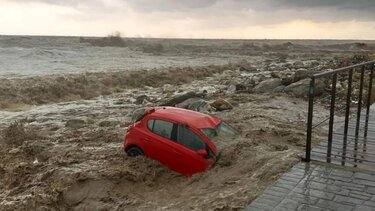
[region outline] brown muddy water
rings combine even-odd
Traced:
[[[242,61],[230,64],[213,64],[190,67],[139,71],[135,74],[121,71],[40,76],[1,79],[0,90],[1,107],[0,116],[0,210],[241,210],[301,158],[304,152],[307,103],[302,85],[296,88],[295,83],[301,84],[310,73],[320,71],[359,59],[338,47],[323,47],[317,52],[306,52],[295,46],[280,44],[279,48],[264,51],[259,60]],[[190,92],[201,93],[207,91],[206,97],[189,101],[200,100],[204,106],[200,107],[201,111],[219,117],[234,126],[241,133],[237,138],[225,141],[221,159],[207,171],[188,178],[170,171],[156,162],[143,157],[131,158],[124,155],[122,145],[124,131],[131,122],[132,111],[141,107],[159,105],[178,95]],[[329,114],[324,104],[316,104],[315,123],[324,120]],[[229,110],[219,111],[212,106],[220,99],[230,104]],[[323,125],[314,132],[314,143],[318,142],[326,132]],[[322,98],[327,94],[323,87]]]

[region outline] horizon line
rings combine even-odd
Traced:
[[[175,37],[145,37],[125,36],[121,36],[121,38],[134,39],[160,39],[193,40],[294,40],[298,41],[299,40],[324,41],[334,41],[332,40],[341,41],[375,41],[375,39],[369,39],[347,38],[207,38],[201,37],[203,38]],[[0,36],[18,36],[23,37],[21,36],[36,37],[77,37],[77,38],[81,37],[100,38],[107,37],[108,35],[103,36],[93,35],[55,35],[27,34],[0,34]]]

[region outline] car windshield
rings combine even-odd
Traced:
[[[236,135],[237,135],[237,131],[234,129],[229,125],[223,121],[221,121],[218,125],[212,128],[206,128],[200,129],[202,133],[206,136],[211,140],[216,141],[223,138],[228,137],[232,137]]]

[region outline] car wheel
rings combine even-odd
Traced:
[[[138,156],[142,156],[144,155],[141,149],[137,147],[130,147],[126,152],[128,156],[133,157]]]

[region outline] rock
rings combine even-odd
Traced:
[[[309,89],[310,85],[310,80],[312,80],[308,78],[308,79],[301,80],[297,82],[293,83],[286,87],[285,86],[284,92],[291,94],[298,97],[306,97],[308,94]],[[325,84],[322,80],[316,80],[315,85],[315,95],[318,96],[322,94],[324,92]]]
[[[176,107],[183,108],[187,109],[204,113],[206,113],[212,110],[212,108],[209,103],[204,100],[200,98],[190,98],[181,103],[177,104]]]
[[[191,110],[200,112],[205,113],[209,112],[213,110],[210,104],[206,101],[202,99],[201,100],[193,102],[194,103],[191,103],[189,107],[187,108]]]
[[[34,166],[35,165],[39,164],[39,160],[36,158],[33,162]]]
[[[253,72],[257,71],[257,68],[253,66],[249,66],[245,67],[244,66],[240,66],[239,69],[241,71],[249,72]]]
[[[121,105],[125,103],[126,102],[122,99],[120,99],[116,101],[115,100],[114,105]]]
[[[136,104],[138,105],[143,103],[145,99],[147,99],[148,96],[146,95],[141,95],[137,97],[135,103]]]
[[[12,154],[16,154],[22,151],[20,150],[22,149],[16,148],[12,149],[7,153]]]
[[[170,84],[164,84],[162,88],[163,92],[163,93],[174,92],[175,91],[174,87]]]
[[[282,65],[284,66],[282,67],[289,68],[287,69],[292,68],[293,64],[294,63],[288,62]]]
[[[246,85],[242,84],[236,84],[236,91],[246,91],[247,89]]]
[[[308,70],[303,68],[301,68],[297,70],[294,75],[294,79],[293,82],[295,82],[299,81],[303,79],[305,79],[311,76]]]
[[[275,150],[278,151],[284,151],[289,149],[290,148],[286,145],[282,145],[276,144],[278,145],[274,145]]]
[[[251,79],[247,79],[245,83],[246,85],[247,83],[247,86],[251,88],[257,85],[257,83],[254,78],[249,78]]]
[[[212,94],[216,92],[217,91],[215,87],[211,86],[204,86],[206,87],[202,87],[199,89],[200,93]]]
[[[281,79],[281,81],[282,85],[287,86],[293,83],[294,81],[294,77],[292,75],[288,75],[284,77]]]
[[[224,73],[220,74],[225,77],[225,76],[230,77],[234,75],[236,73],[232,70],[226,70],[222,72]]]
[[[260,82],[254,89],[254,91],[257,93],[261,93],[270,92],[274,90],[277,87],[281,85],[281,79],[277,78],[272,78],[274,79],[270,79]]]
[[[249,87],[253,87],[257,85],[261,82],[267,79],[265,75],[255,75],[253,76],[247,80],[246,85],[247,83]]]
[[[294,72],[289,69],[287,69],[283,71],[273,72],[271,73],[271,77],[276,78],[280,78],[281,80],[281,84],[286,86],[289,85],[294,82]]]
[[[283,92],[286,86],[282,85],[279,86],[272,90],[274,91],[271,92],[275,93],[278,93]]]
[[[312,67],[316,67],[320,65],[320,62],[316,60],[312,60],[308,62],[309,66]]]
[[[259,79],[258,78],[258,83],[259,83],[267,79],[268,79],[266,75],[265,74],[265,73],[258,75]]]
[[[121,124],[120,123],[119,121],[112,121],[106,120],[99,123],[100,128],[101,127],[114,127]]]
[[[230,84],[227,89],[226,93],[230,95],[233,94],[234,94],[238,91],[243,91],[247,90],[247,87],[243,84],[238,83],[236,84]]]
[[[233,105],[226,100],[219,98],[221,99],[218,99],[210,103],[210,105],[216,109],[218,111],[230,110],[233,109]]]
[[[139,120],[143,117],[145,110],[145,108],[139,108],[133,111],[131,121],[134,122],[138,121]]]
[[[291,84],[286,87],[285,87],[284,91],[287,93],[292,94],[296,96],[302,97],[307,96],[307,95],[309,88],[310,83],[310,79],[305,79]]]
[[[296,69],[300,68],[303,68],[304,67],[304,63],[300,61],[297,61],[293,63],[294,68],[298,68]]]
[[[198,97],[203,97],[205,96],[207,92],[198,94],[199,93],[191,92],[187,92],[187,93],[179,95],[173,96],[164,103],[161,104],[161,106],[174,106],[178,104],[183,102],[188,99]]]
[[[81,128],[85,126],[85,121],[81,119],[71,119],[73,120],[68,120],[65,125],[65,127],[73,128],[78,129],[76,128]]]
[[[271,73],[271,77],[274,78],[280,78],[279,75],[279,71],[272,71]]]
[[[241,60],[239,63],[239,70],[241,71],[252,72],[258,70],[253,66],[246,60]]]
[[[236,91],[236,85],[232,84],[231,83],[228,87],[227,91],[225,92],[228,94],[234,94]]]

